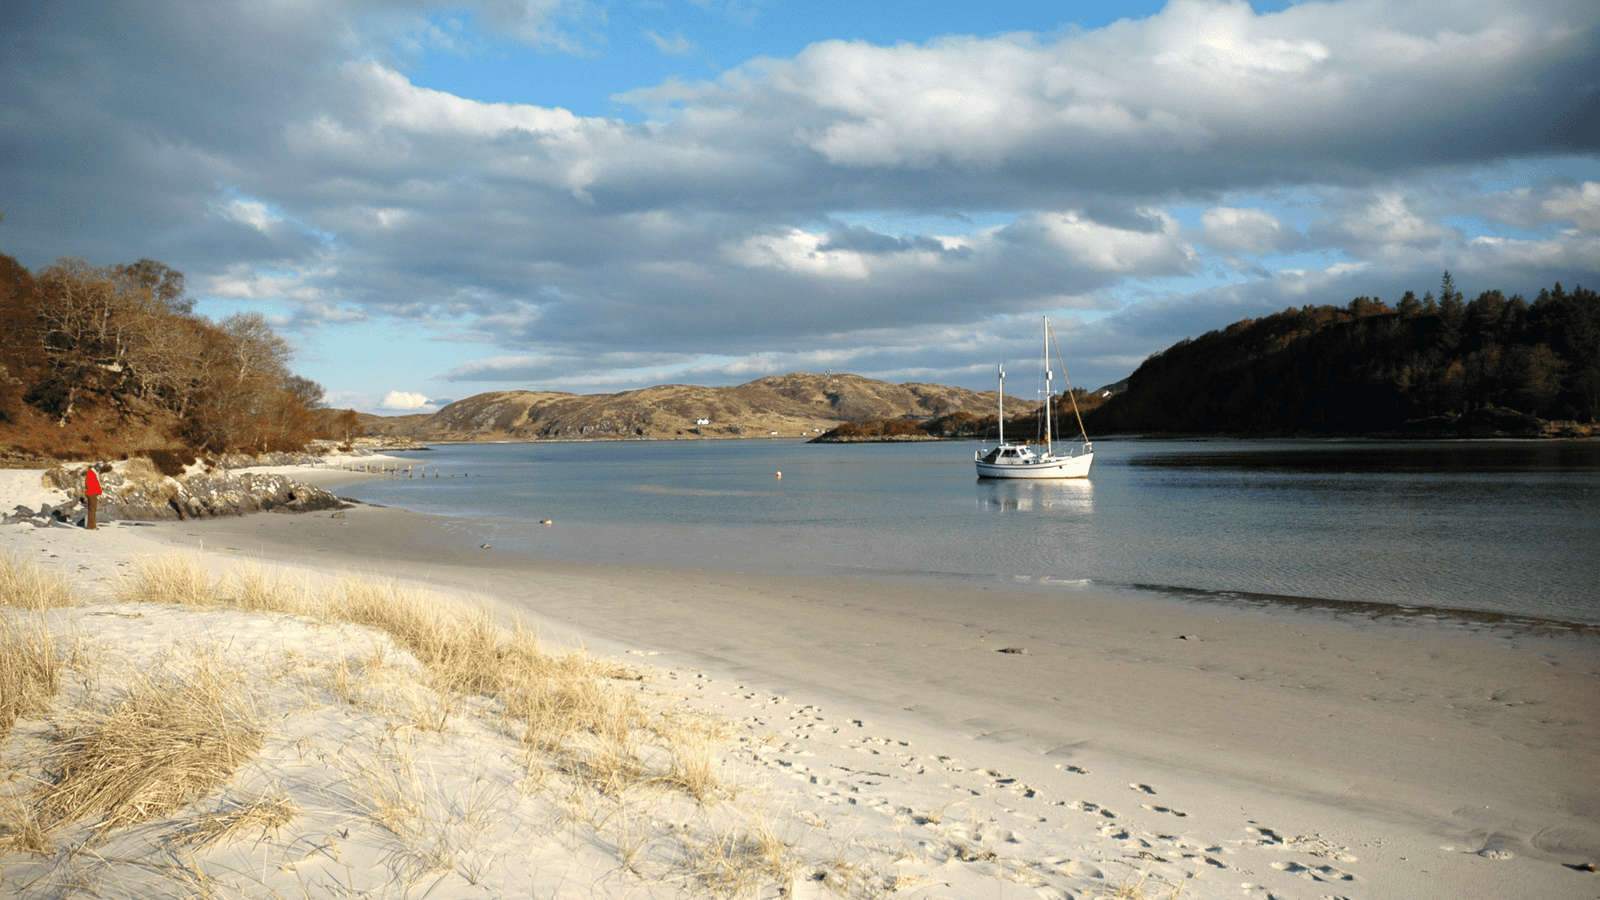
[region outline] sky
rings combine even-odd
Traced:
[[[35,270],[67,255],[103,265],[153,258],[183,271],[201,315],[260,311],[295,348],[293,370],[322,384],[331,406],[394,414],[424,412],[490,389],[610,392],[670,383],[729,385],[800,370],[993,389],[996,366],[1037,362],[1041,315],[1052,320],[1073,385],[1092,388],[1125,379],[1143,359],[1181,339],[1287,308],[1436,290],[1446,269],[1469,299],[1490,288],[1532,297],[1555,283],[1600,287],[1600,4],[1590,0],[1409,0],[1095,2],[755,0],[493,0],[447,4],[394,0],[55,0],[9,5],[0,52],[0,250]]]

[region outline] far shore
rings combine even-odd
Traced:
[[[195,552],[216,572],[245,562],[317,576],[355,573],[416,583],[444,595],[484,598],[500,613],[534,621],[549,639],[678,672],[695,671],[731,687],[713,707],[734,719],[752,716],[746,694],[826,710],[835,722],[914,750],[920,760],[961,760],[964,770],[997,773],[984,792],[1015,811],[1034,837],[1057,835],[1064,852],[1097,843],[1156,854],[1152,834],[1209,849],[1193,861],[1203,875],[1183,896],[1303,896],[1446,898],[1474,896],[1591,896],[1600,877],[1578,867],[1600,861],[1600,637],[1431,618],[1378,619],[1319,611],[1244,608],[1085,588],[1045,592],[993,582],[977,590],[832,578],[781,578],[709,571],[569,564],[516,558],[496,552],[472,522],[359,504],[337,513],[269,514],[198,521],[112,524],[98,532],[11,526],[0,532],[4,551],[91,577],[109,577],[131,555]],[[370,476],[329,467],[273,469],[324,488]],[[929,771],[930,785],[957,777]]]

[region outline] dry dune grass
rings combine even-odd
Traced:
[[[140,677],[123,698],[104,709],[81,712],[82,721],[56,737],[57,749],[46,766],[46,780],[35,791],[37,821],[49,832],[97,815],[91,831],[101,833],[181,809],[227,779],[241,763],[253,756],[261,745],[260,730],[245,708],[236,676],[205,663],[188,670],[182,678]]]
[[[1100,893],[1097,900],[1178,900],[1185,888],[1187,882],[1169,883],[1153,877],[1147,872],[1140,872],[1136,876],[1131,875],[1109,891]]]
[[[41,622],[14,621],[8,618],[0,618],[0,742],[7,737],[18,718],[39,714],[48,709],[59,688],[64,661],[48,628]]]
[[[767,819],[757,816],[745,825],[718,834],[693,849],[691,869],[699,885],[716,893],[732,896],[748,895],[766,883],[791,879],[801,862],[791,846],[780,838]]]
[[[208,813],[197,820],[192,828],[176,836],[174,843],[202,848],[238,839],[251,834],[265,834],[283,826],[299,815],[300,810],[293,801],[283,797],[260,797],[246,803],[237,804],[227,811]]]
[[[135,488],[145,487],[155,485],[168,485],[169,480],[150,459],[143,457],[134,457],[120,463],[117,467],[119,473],[128,485]]]
[[[723,815],[746,823],[664,836],[651,826],[651,810],[674,797],[705,811],[736,795],[720,778],[719,747],[733,735],[719,722],[652,699],[637,674],[579,651],[552,654],[524,624],[501,627],[487,607],[447,602],[390,581],[347,578],[320,585],[271,578],[258,567],[244,567],[214,579],[196,556],[168,555],[142,559],[111,589],[114,600],[201,610],[235,609],[372,628],[392,639],[328,663],[294,663],[292,647],[271,678],[305,684],[304,704],[325,697],[390,718],[390,738],[377,752],[351,751],[350,807],[406,844],[405,878],[475,865],[470,846],[481,820],[511,801],[497,797],[441,817],[436,787],[407,761],[414,742],[480,721],[521,744],[522,792],[543,791],[575,826],[609,834],[623,872],[677,883],[694,882],[702,893],[734,895],[791,878],[800,857],[758,817],[736,809]],[[65,844],[68,857],[93,850],[139,823],[193,809],[189,823],[166,827],[168,846],[190,853],[281,828],[300,814],[294,802],[271,788],[241,797],[218,789],[259,754],[270,727],[251,699],[256,679],[200,654],[103,690],[81,692],[78,709],[50,708],[71,653],[46,629],[5,613],[73,606],[74,586],[7,559],[0,564],[0,752],[6,751],[6,733],[19,718],[45,716],[48,737],[30,759],[0,759],[0,836],[0,852],[48,853]],[[87,684],[100,675],[76,673]]]
[[[0,557],[0,608],[28,610],[42,610],[76,606],[72,582],[59,574],[49,573],[10,554]]]
[[[42,621],[26,616],[0,616],[0,742],[5,739],[18,718],[36,714],[46,709],[58,690],[64,660],[49,629]],[[0,557],[0,608],[34,613],[73,605],[72,585],[67,579],[49,574],[10,555]]]
[[[415,657],[428,673],[430,685],[444,697],[489,697],[500,705],[506,725],[514,730],[528,751],[553,757],[555,767],[613,795],[641,780],[678,788],[703,803],[716,798],[714,723],[668,710],[649,710],[636,696],[615,689],[615,682],[638,679],[634,673],[579,651],[553,655],[542,647],[536,633],[520,622],[504,629],[486,607],[446,603],[393,581],[345,578],[318,592],[303,584],[272,582],[258,566],[239,570],[215,582],[196,558],[172,554],[144,559],[115,587],[114,595],[122,601],[166,603],[201,609],[229,608],[286,613],[363,626],[383,632]],[[645,756],[665,755],[665,767],[647,766]],[[661,748],[665,754],[647,754],[647,743]],[[449,714],[449,707],[434,710],[441,719]]]

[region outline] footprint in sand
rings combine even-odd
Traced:
[[[1272,868],[1292,874],[1297,874],[1314,881],[1354,881],[1354,876],[1327,866],[1307,867],[1292,861],[1279,861],[1270,864]]]
[[[1359,859],[1348,852],[1348,848],[1340,847],[1329,842],[1316,835],[1294,837],[1287,842],[1294,850],[1322,858],[1345,862],[1355,862]],[[1442,849],[1452,849],[1447,847]]]
[[[1150,786],[1138,783],[1130,783],[1128,788],[1148,794],[1153,795],[1156,793]]]
[[[1141,804],[1144,809],[1160,813],[1173,815],[1180,818],[1187,817],[1187,814],[1167,807],[1147,804]]]
[[[1277,833],[1270,829],[1249,826],[1245,828],[1245,832],[1252,836],[1255,840],[1240,842],[1246,845],[1255,846],[1264,846],[1282,844],[1283,840]]]
[[[1060,871],[1069,876],[1098,879],[1104,877],[1101,869],[1089,862],[1074,860],[1066,863],[1060,867]]]

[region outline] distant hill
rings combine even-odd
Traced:
[[[1588,434],[1600,413],[1600,295],[1582,288],[1542,290],[1533,304],[1489,290],[1468,303],[1454,290],[1447,273],[1439,298],[1416,299],[1409,291],[1395,309],[1373,298],[1358,297],[1347,306],[1307,306],[1232,325],[1177,344],[1147,359],[1130,377],[1125,388],[1084,417],[1090,433],[1325,434],[1406,434],[1429,436]]]
[[[733,387],[666,385],[612,394],[581,395],[539,391],[495,391],[457,401],[429,416],[361,417],[366,433],[422,441],[477,441],[583,439],[695,439],[778,436],[812,437],[846,421],[869,418],[926,420],[955,414],[978,415],[993,411],[996,393],[918,383],[893,384],[848,374],[791,373],[757,380]]]

